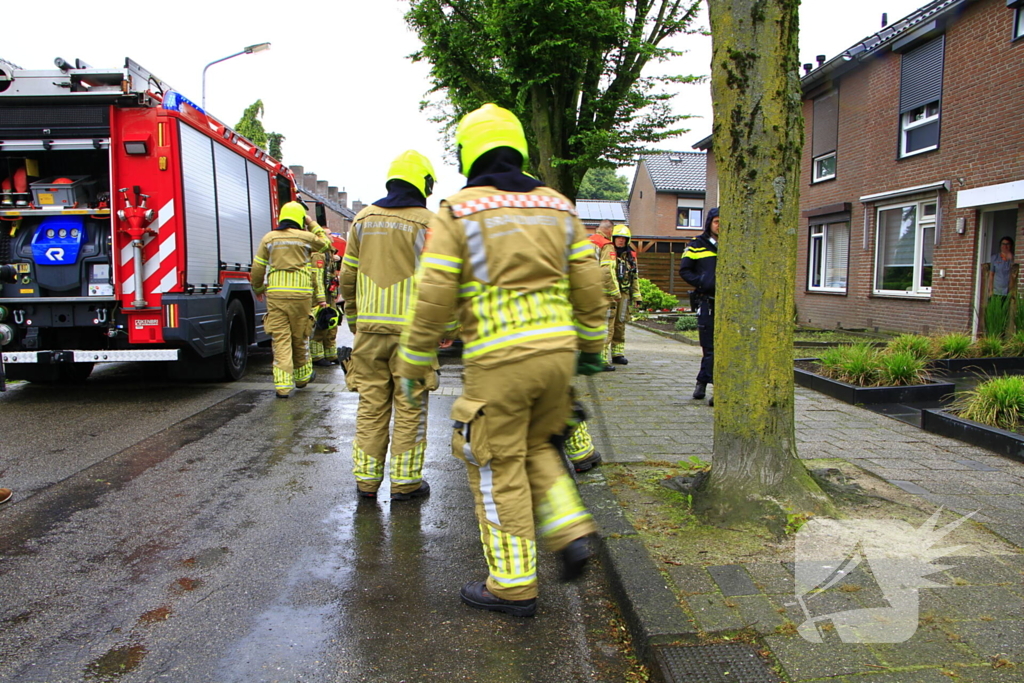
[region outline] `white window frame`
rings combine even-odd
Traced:
[[[901,115],[901,129],[900,156],[903,158],[935,150],[939,147],[938,142],[934,145],[916,150],[912,151],[906,152],[909,133],[915,129],[934,123],[939,125],[941,113],[941,100],[934,100],[917,109],[924,108],[926,114],[922,119],[912,120],[911,117],[915,110],[912,110]],[[933,105],[935,106],[935,114],[928,116],[927,109]]]
[[[813,159],[812,168],[813,177],[812,182],[816,183],[836,178],[836,169],[833,170],[831,174],[825,175],[819,175],[819,163],[829,159],[836,159],[836,152],[834,151],[820,156]]]
[[[1019,6],[1015,8],[1014,22],[1013,25],[1013,40],[1024,38],[1024,6]]]
[[[849,285],[850,220],[844,220],[831,223],[819,224],[810,226],[807,276],[807,291],[812,292],[846,293]],[[817,266],[819,278],[823,284],[826,280],[826,268],[828,261],[828,232],[831,226],[845,225],[847,232],[847,253],[843,256],[846,263],[846,285],[842,287],[831,287],[823,285],[814,285],[813,281],[815,273],[815,255],[816,241],[820,250],[820,258]]]
[[[921,281],[924,267],[923,257],[927,231],[931,230],[929,239],[931,240],[933,261],[932,266],[932,282],[935,278],[934,257],[935,230],[937,230],[938,198],[876,207],[875,252],[873,275],[873,291],[874,295],[908,298],[931,298],[932,285],[922,286]],[[879,246],[882,244],[881,231],[883,224],[881,213],[887,211],[902,210],[915,206],[915,234],[912,276],[912,287],[908,290],[885,290],[880,288],[879,277],[879,262],[881,255]],[[925,215],[924,211],[926,206],[934,206],[934,211],[929,215]]]

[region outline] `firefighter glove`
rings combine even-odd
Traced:
[[[603,371],[604,362],[600,353],[593,353],[581,352],[578,357],[577,366],[577,374],[586,375],[593,375]]]

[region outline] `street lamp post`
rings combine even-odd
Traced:
[[[213,65],[244,54],[250,54],[268,50],[271,44],[267,42],[247,46],[241,51],[211,62],[204,67],[202,77],[202,109],[206,111],[205,92],[205,84],[206,72],[209,67]]]

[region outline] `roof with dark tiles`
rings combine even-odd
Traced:
[[[706,192],[706,154],[699,152],[667,152],[661,154],[642,156],[640,162],[646,167],[655,187],[658,192]]]

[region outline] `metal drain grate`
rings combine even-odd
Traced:
[[[655,656],[665,677],[666,683],[781,683],[779,678],[758,655],[752,647],[739,643],[703,646],[667,646],[655,648]]]

